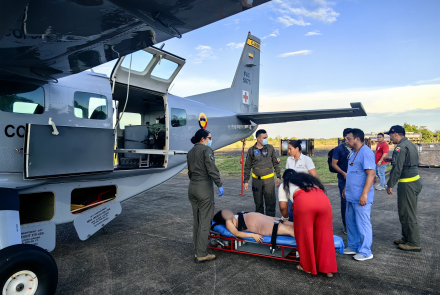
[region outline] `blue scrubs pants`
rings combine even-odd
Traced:
[[[368,203],[364,206],[361,206],[357,203],[347,201],[346,206],[346,216],[347,237],[348,247],[352,250],[365,256],[366,257],[370,257],[372,254],[371,250],[372,242],[372,227],[370,219],[371,208],[372,204]]]

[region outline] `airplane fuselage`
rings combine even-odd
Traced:
[[[28,194],[49,191],[55,195],[55,213],[52,221],[58,224],[72,221],[79,215],[71,214],[71,195],[73,190],[80,188],[112,185],[117,187],[117,200],[121,202],[138,195],[166,181],[181,172],[186,166],[186,155],[167,155],[163,167],[137,168],[74,175],[75,174],[46,177],[40,177],[36,179],[24,179],[23,174],[24,160],[23,148],[26,129],[26,124],[39,125],[48,125],[49,118],[59,127],[68,126],[76,128],[88,128],[113,130],[115,123],[113,113],[116,109],[109,107],[107,119],[101,120],[88,119],[75,117],[74,98],[75,92],[82,92],[95,94],[107,98],[107,105],[112,106],[113,97],[111,84],[106,76],[89,72],[84,72],[79,74],[60,79],[58,83],[40,84],[44,91],[45,109],[42,114],[25,114],[1,112],[0,125],[0,141],[3,159],[0,160],[0,182],[3,187],[17,188],[21,194]],[[245,125],[237,118],[235,113],[219,109],[197,102],[165,93],[163,97],[167,130],[165,150],[172,150],[189,151],[192,146],[190,139],[200,127],[200,114],[204,114],[206,122],[206,129],[212,133],[214,150],[237,141],[252,134],[257,126]],[[176,108],[186,111],[187,121],[185,126],[173,127],[171,123],[171,110]],[[86,153],[90,142],[77,142],[78,146],[83,146]],[[55,139],[55,135],[50,135],[43,145],[51,146],[51,137]]]

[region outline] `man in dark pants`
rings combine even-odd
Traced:
[[[405,136],[405,130],[402,126],[397,125],[390,127],[390,131],[385,133],[390,135],[390,138],[396,146],[393,153],[391,161],[393,167],[390,173],[390,177],[387,183],[387,192],[389,195],[393,194],[392,189],[398,181],[397,196],[398,194],[398,209],[399,219],[402,226],[402,238],[394,241],[398,248],[406,251],[421,252],[420,236],[417,219],[417,204],[418,196],[422,188],[420,177],[418,173],[418,166],[419,160],[417,148]]]
[[[346,135],[350,133],[350,128],[346,128],[343,132],[344,141],[334,149],[333,153],[332,162],[332,167],[337,171],[338,175],[337,174],[338,180],[338,187],[340,192],[341,206],[341,215],[344,228],[344,234],[347,234],[345,217],[346,207],[346,199],[342,197],[342,193],[346,185],[346,180],[348,165],[348,158],[347,158],[351,151],[351,148],[345,143]]]
[[[261,129],[256,132],[257,143],[248,150],[247,158],[245,163],[244,172],[244,186],[246,191],[248,191],[248,182],[252,172],[252,187],[254,199],[256,207],[255,211],[264,214],[264,203],[266,207],[266,215],[275,217],[275,211],[276,199],[274,177],[274,168],[277,177],[276,184],[279,187],[281,176],[279,164],[274,147],[268,144],[268,136],[266,131]]]

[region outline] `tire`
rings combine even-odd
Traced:
[[[3,291],[10,278],[15,274],[22,271],[29,271],[36,275],[38,281],[38,285],[34,295],[54,295],[56,290],[58,281],[58,271],[56,263],[51,254],[38,246],[23,244],[18,245],[10,246],[0,250],[0,292],[4,293]]]

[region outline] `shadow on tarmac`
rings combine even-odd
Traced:
[[[398,220],[396,194],[389,196],[383,191],[375,191],[375,200],[372,208],[373,248],[374,259],[359,263],[347,255],[337,254],[338,272],[332,280],[322,275],[314,276],[298,271],[293,263],[252,256],[211,250],[218,257],[214,262],[199,264],[193,263],[192,228],[192,212],[187,196],[188,179],[186,175],[180,175],[153,190],[122,204],[122,214],[85,242],[81,242],[71,224],[57,226],[57,247],[52,253],[58,265],[60,274],[57,294],[234,294],[436,294],[440,294],[439,246],[440,238],[440,169],[419,169],[423,185],[418,204],[418,212],[422,243],[422,253],[408,253],[397,249],[392,240],[400,237],[400,224]],[[235,211],[254,211],[252,192],[246,192],[244,196],[239,196],[241,181],[237,178],[224,179],[225,196],[215,198],[216,210],[227,208]],[[346,238],[342,231],[339,191],[336,185],[327,185],[326,189],[333,207],[334,234]]]

